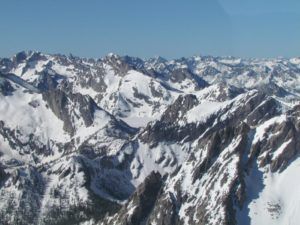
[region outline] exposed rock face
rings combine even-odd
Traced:
[[[183,134],[179,133],[177,128],[175,127],[179,125],[174,122],[183,115],[190,109],[197,105],[198,101],[195,95],[186,95],[184,96],[179,96],[177,100],[170,106],[166,110],[163,114],[160,121],[158,121],[153,124],[148,124],[144,131],[141,135],[141,140],[148,143],[152,143],[155,145],[161,139],[169,141],[176,139],[180,139],[180,136],[184,137],[189,134]],[[189,133],[192,133],[194,125],[188,127]]]
[[[0,183],[4,182],[7,177],[7,173],[5,171],[5,169],[4,169],[2,164],[0,164]]]
[[[264,155],[264,157],[260,157],[260,165],[263,166],[270,164],[270,170],[273,172],[279,171],[283,171],[288,165],[299,153],[299,124],[298,117],[291,116],[286,118],[286,120],[279,124],[275,124],[269,127],[267,131],[269,134],[255,145],[254,146],[255,152],[259,151],[259,154]],[[282,151],[274,158],[274,151],[282,147]],[[295,112],[289,111],[293,115]],[[287,143],[284,146],[283,143]]]
[[[267,84],[263,84],[258,86],[258,90],[260,90],[262,92],[267,94],[268,95],[273,95],[281,97],[284,97],[290,95],[290,93],[286,90],[283,88],[279,86],[275,83],[274,82],[270,82]]]
[[[176,69],[171,72],[170,76],[170,80],[175,83],[181,83],[188,79],[191,80],[196,83],[196,89],[198,89],[198,90],[208,86],[208,83],[204,80],[196,75],[192,73],[193,72],[187,69],[185,69],[179,68],[181,69]]]
[[[7,225],[43,224],[63,225],[73,224],[84,225],[183,225],[288,224],[296,225],[300,219],[296,212],[299,207],[298,183],[300,139],[300,115],[298,78],[300,73],[299,64],[296,59],[272,60],[245,60],[228,57],[199,57],[185,58],[169,61],[159,57],[147,60],[111,54],[99,60],[59,55],[46,55],[36,52],[22,52],[10,59],[0,59],[0,223]]]
[[[0,133],[1,135],[11,148],[19,152],[19,154],[29,154],[34,153],[40,155],[49,155],[51,151],[47,145],[43,143],[40,142],[37,137],[34,136],[34,134],[30,134],[27,140],[26,139],[22,139],[22,134],[17,130],[11,130],[10,128],[6,127],[5,123],[2,121],[0,121]]]
[[[116,218],[109,218],[105,224],[109,224],[114,223],[126,225],[138,225],[142,223],[147,224],[148,218],[150,213],[155,205],[157,197],[159,194],[162,184],[162,179],[161,175],[157,172],[153,172],[148,176],[146,177],[143,183],[142,183],[128,200],[128,201],[120,210],[117,214]]]
[[[64,121],[64,129],[71,134],[74,134],[76,127],[74,123],[77,118],[82,118],[86,127],[90,126],[93,122],[94,116],[94,112],[97,107],[96,103],[89,97],[82,96],[81,94],[68,94],[58,89],[58,90],[49,91],[43,93],[43,98],[48,104],[48,105],[56,116],[60,119]],[[78,111],[80,112],[75,112],[71,105],[73,104],[78,105]]]
[[[0,93],[5,96],[10,95],[11,95],[14,90],[14,89],[10,83],[9,81],[8,83],[8,81],[1,78],[1,74],[0,77]]]
[[[40,207],[40,198],[43,192],[44,184],[40,175],[34,167],[28,167],[15,170],[12,174],[9,174],[9,178],[5,181],[5,186],[1,188],[1,197],[3,198],[5,194],[8,194],[7,197],[2,203],[4,207],[2,208],[0,212],[3,224],[20,224],[33,223],[37,224],[38,210],[32,210],[32,208],[39,209]],[[16,204],[14,199],[18,196],[15,196],[13,191],[10,192],[9,189],[12,189],[15,188],[20,192],[20,197],[22,200]],[[4,189],[8,191],[5,193]]]
[[[62,79],[62,77],[58,75],[53,75],[46,70],[42,72],[37,81],[37,82],[36,86],[43,92],[49,91],[50,90],[54,90],[58,85],[58,80],[61,79]]]

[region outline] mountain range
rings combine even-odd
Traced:
[[[47,224],[56,225],[78,224],[83,225],[246,225],[254,224],[275,225],[297,224],[300,219],[300,183],[298,176],[300,169],[300,58],[248,59],[229,57],[198,56],[169,60],[159,57],[148,59],[111,54],[99,59],[91,59],[55,54],[51,55],[33,51],[16,53],[12,58],[0,58],[0,224],[7,225]]]

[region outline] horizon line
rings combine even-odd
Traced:
[[[143,57],[127,54],[121,54],[113,52],[109,52],[102,55],[98,57],[92,57],[82,56],[75,54],[71,52],[67,53],[59,53],[61,52],[54,53],[50,53],[45,51],[35,50],[30,49],[28,50],[24,50],[18,51],[12,55],[11,56],[7,56],[1,57],[0,55],[0,59],[11,58],[15,57],[17,54],[24,53],[28,54],[39,53],[45,55],[54,56],[58,56],[73,57],[83,59],[92,59],[97,60],[102,59],[108,56],[113,56],[113,55],[121,57],[125,57],[136,58],[143,60],[148,60],[152,59],[161,58],[167,61],[169,61],[181,59],[185,59],[198,57],[202,57],[223,58],[230,58],[248,60],[272,60],[287,59],[291,59],[300,58],[300,54],[297,56],[285,57],[287,56],[282,56],[258,57],[246,57],[230,55],[224,55],[204,54],[200,54],[202,53],[186,56],[182,56],[173,58],[162,56],[164,55],[155,55],[148,57]]]

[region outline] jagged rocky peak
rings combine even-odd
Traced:
[[[168,60],[160,56],[156,56],[156,57],[148,59],[147,62],[152,63],[156,63],[154,64],[161,63],[167,63]]]
[[[27,53],[24,51],[17,53],[14,57],[15,61],[17,62],[21,62],[26,60],[27,58]]]
[[[42,60],[42,61],[46,60],[46,56],[40,52],[36,51],[22,51],[13,56],[13,61],[17,63],[26,62],[24,63],[31,62]]]
[[[100,60],[102,62],[108,65],[112,68],[115,73],[115,75],[119,75],[124,76],[129,70],[133,69],[132,65],[128,64],[126,60],[124,60],[124,58],[118,55],[113,53],[109,53],[109,54]]]
[[[131,65],[133,68],[134,66],[134,69],[140,70],[144,68],[144,60],[141,59],[141,58],[129,56],[127,55],[122,57],[124,61]]]

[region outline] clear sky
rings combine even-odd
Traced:
[[[245,57],[274,57],[278,56],[289,57],[300,56],[300,0],[0,0],[0,57],[8,57],[22,50],[36,50],[48,53],[59,53],[98,58],[110,52],[125,55],[130,55],[142,57],[163,56],[169,58],[196,55],[229,55]]]

